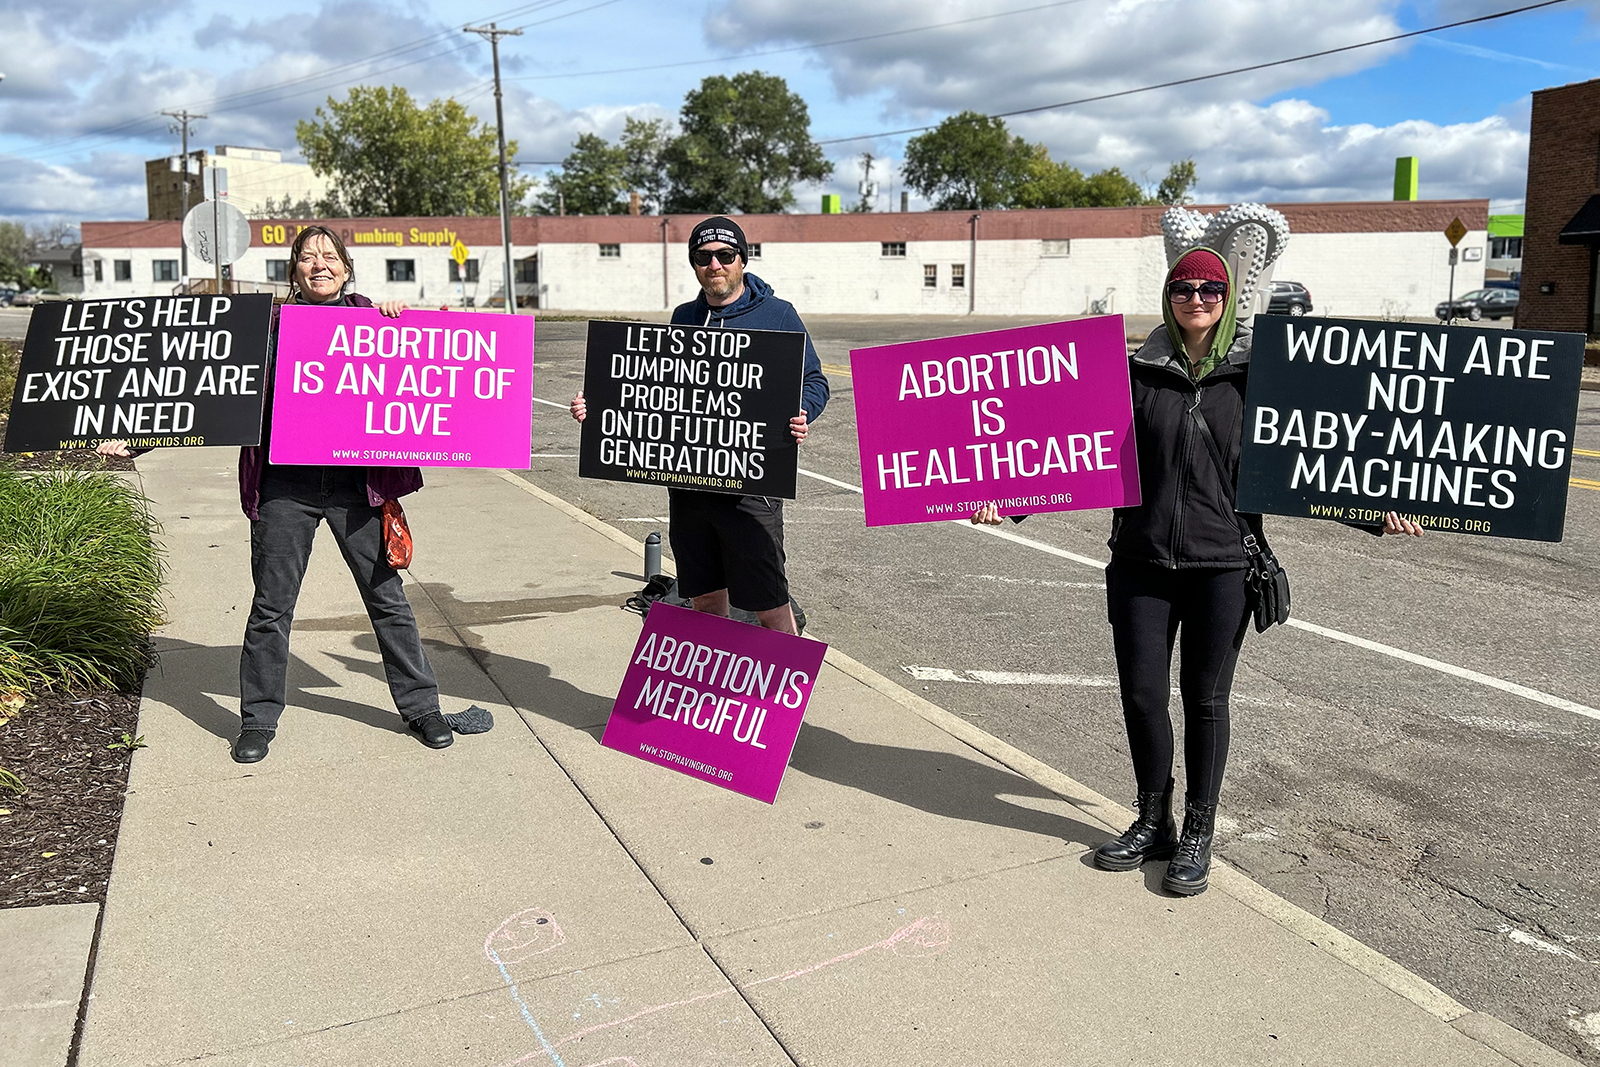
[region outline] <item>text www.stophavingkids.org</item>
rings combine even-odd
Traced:
[[[472,453],[419,450],[366,449],[331,449],[333,460],[379,460],[425,462],[470,462]]]
[[[657,759],[695,770],[724,782],[731,782],[734,776],[732,771],[720,769],[674,752],[658,748],[647,743],[640,743],[639,749],[642,754]]]
[[[1018,508],[1035,507],[1058,504],[1071,503],[1072,499],[1070,492],[1057,494],[1002,498],[990,501],[970,501],[932,504],[926,505],[926,513],[932,515],[972,513],[991,503],[1004,511]]]

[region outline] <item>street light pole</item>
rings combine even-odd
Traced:
[[[175,118],[182,140],[180,198],[181,205],[180,216],[180,224],[188,215],[189,163],[188,142],[191,120],[208,118],[207,115],[190,113],[185,110],[160,112],[161,114]],[[180,236],[180,277],[182,284],[187,285],[188,277],[187,246]]]
[[[519,29],[498,29],[494,22],[487,27],[464,27],[464,32],[479,34],[489,40],[492,48],[499,157],[500,213],[501,218],[506,312],[516,314],[516,300],[511,248],[509,189],[500,69],[498,58],[498,40],[504,36],[519,36],[523,32]]]

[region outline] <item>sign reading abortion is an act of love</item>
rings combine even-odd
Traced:
[[[651,607],[601,742],[606,746],[771,804],[775,800],[828,645],[705,613],[659,603]]]
[[[5,451],[16,452],[92,447],[107,439],[125,439],[134,447],[259,444],[266,380],[266,349],[271,310],[270,294],[239,294],[49,303],[36,306],[30,319],[5,441]]]
[[[407,310],[397,318],[384,317],[377,309],[336,306],[286,305],[281,309],[269,460],[285,464],[527,468],[530,457],[534,319],[524,316]]]
[[[1376,523],[1391,509],[1429,529],[1558,542],[1562,537],[1584,351],[1583,335],[1382,322],[1261,316],[1256,320],[1238,486],[1238,503],[1242,511]]]
[[[1051,512],[1138,504],[1139,494],[1125,332],[1119,315],[851,351],[867,526],[936,521],[967,516],[987,502],[996,502],[1003,513]]]
[[[587,415],[581,430],[579,472],[582,477],[793,499],[796,491],[798,452],[788,421],[799,413],[805,337],[802,333],[601,321],[590,321],[584,387]]]

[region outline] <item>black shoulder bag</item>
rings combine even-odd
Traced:
[[[1259,540],[1235,507],[1236,487],[1206,419],[1199,409],[1199,391],[1189,412],[1215,464],[1240,530],[1247,564],[1246,583],[1256,631],[1263,632],[1272,626],[1286,622],[1290,616],[1290,587],[1286,572],[1265,542],[1264,533]]]

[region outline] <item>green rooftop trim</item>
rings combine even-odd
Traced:
[[[1521,214],[1508,214],[1494,215],[1488,215],[1487,232],[1489,237],[1524,237],[1524,222],[1525,216]]]

